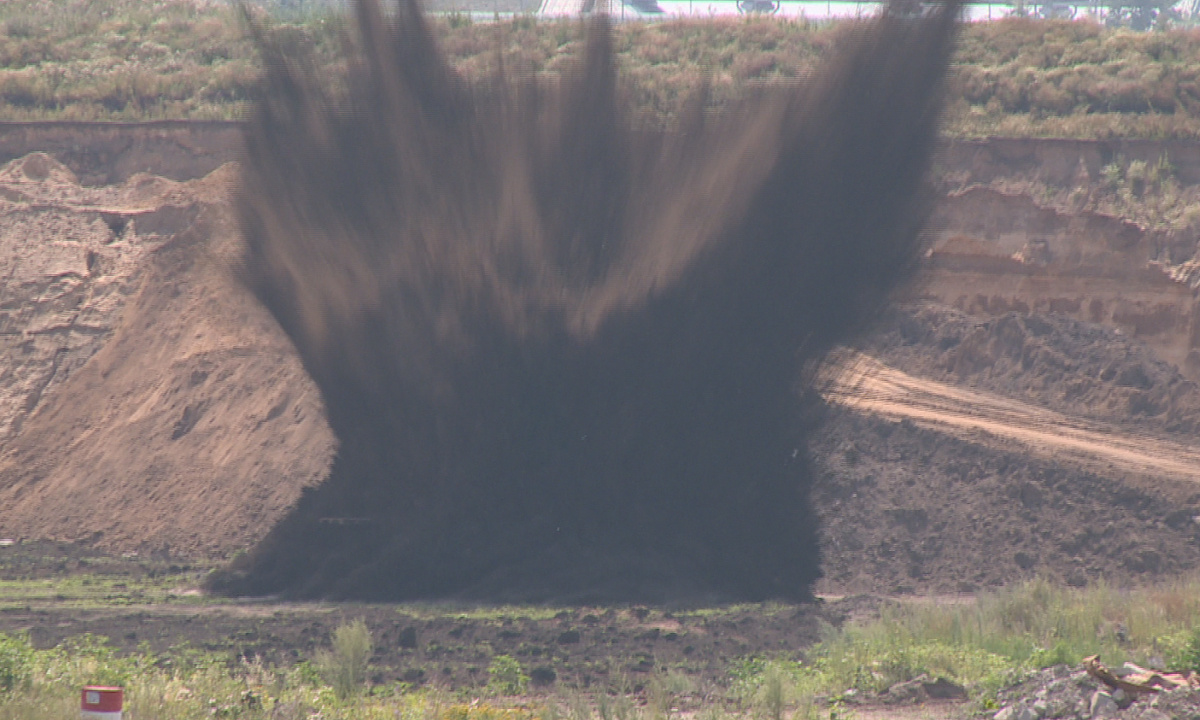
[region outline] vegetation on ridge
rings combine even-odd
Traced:
[[[0,4],[0,120],[76,120],[234,119],[242,116],[259,72],[259,60],[232,5],[184,0],[14,0]],[[1106,29],[1092,22],[1013,20],[970,24],[961,36],[946,130],[953,137],[987,136],[1200,138],[1200,30],[1176,30],[1148,33]],[[803,78],[830,51],[847,26],[763,18],[725,18],[622,24],[616,30],[618,55],[635,104],[653,120],[670,120],[691,92],[708,79],[713,103],[719,106],[747,85]],[[437,28],[449,56],[469,80],[492,73],[499,53],[510,71],[555,74],[581,47],[578,22],[521,16],[493,24],[473,24],[466,16],[447,16]],[[290,41],[312,46],[319,61],[336,69],[344,23],[333,13],[311,12],[279,16]]]

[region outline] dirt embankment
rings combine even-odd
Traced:
[[[5,371],[0,383],[7,432],[0,460],[0,532],[6,536],[87,539],[112,549],[166,551],[184,555],[225,553],[254,541],[297,497],[302,487],[320,482],[333,448],[317,394],[278,329],[234,280],[227,265],[237,246],[228,212],[234,169],[227,165],[199,180],[180,183],[140,174],[118,185],[88,188],[46,154],[34,154],[0,168],[0,223],[10,265],[3,291],[7,332],[0,340]]]
[[[35,151],[45,152],[69,168],[84,187],[120,184],[139,172],[177,181],[197,179],[236,159],[241,147],[241,123],[225,121],[164,121],[141,123],[63,122],[0,122],[0,163],[5,163]]]
[[[1200,321],[1193,287],[1177,279],[1168,252],[1171,242],[1189,244],[1187,257],[1195,254],[1195,238],[1177,238],[1178,233],[1148,230],[1119,217],[1088,211],[1069,213],[1041,205],[1027,195],[1012,194],[988,187],[974,186],[947,195],[935,217],[936,239],[931,254],[929,277],[920,294],[973,315],[996,316],[1008,313],[1051,313],[1120,329],[1153,349],[1163,359],[1176,365],[1193,379],[1200,374]]]
[[[1162,149],[1075,141],[994,141],[950,146],[941,163],[949,198],[941,207],[929,278],[921,291],[932,303],[891,319],[866,351],[904,375],[876,373],[870,407],[833,408],[818,447],[827,593],[866,590],[962,591],[1040,573],[1078,584],[1103,576],[1124,583],[1200,568],[1200,496],[1148,465],[1140,469],[1066,451],[1058,441],[1075,431],[1100,432],[1098,443],[1189,463],[1196,417],[1194,291],[1163,268],[1190,258],[1187,237],[1151,232],[1122,218],[1050,208],[1030,196],[972,183],[1043,174],[1073,178],[1116,157],[1154,156]],[[1,294],[0,536],[88,539],[109,550],[166,550],[179,555],[227,554],[259,540],[306,488],[323,480],[334,448],[318,396],[279,330],[231,277],[224,262],[238,247],[229,218],[227,170],[197,181],[235,152],[218,126],[209,137],[175,126],[100,128],[94,145],[77,129],[0,126],[0,148],[18,160],[0,171],[0,239],[8,259]],[[1168,148],[1181,182],[1200,172],[1200,145]],[[1005,434],[1010,427],[1034,429],[1056,440],[1031,453],[1029,439]],[[1146,434],[1172,444],[1173,454],[1146,449]],[[62,160],[24,153],[42,146]],[[174,180],[135,173],[146,169]]]

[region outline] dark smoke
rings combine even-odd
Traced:
[[[246,282],[289,334],[322,393],[340,448],[330,478],[301,502],[242,563],[214,577],[212,587],[227,593],[363,599],[405,599],[453,596],[500,600],[657,600],[692,597],[804,599],[821,572],[802,409],[817,365],[833,346],[859,333],[914,270],[931,201],[926,182],[953,33],[953,6],[920,21],[887,16],[850,31],[823,72],[803,85],[766,90],[713,118],[700,97],[673,130],[637,129],[618,89],[610,30],[604,21],[592,21],[578,67],[554,86],[504,76],[471,87],[449,66],[414,0],[401,0],[395,14],[385,16],[376,0],[358,0],[356,48],[344,83],[327,83],[302,55],[281,51],[267,32],[260,37],[268,70],[248,129],[240,214],[247,244]]]

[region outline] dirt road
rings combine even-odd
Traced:
[[[1019,401],[908,375],[863,355],[855,355],[845,365],[845,370],[832,379],[825,395],[828,400],[859,411],[904,420],[980,444],[1018,446],[1043,457],[1077,463],[1090,470],[1111,474],[1115,471],[1132,476],[1200,482],[1200,447],[1068,416]]]

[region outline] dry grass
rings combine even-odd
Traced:
[[[214,119],[235,117],[241,110],[258,75],[257,60],[233,9],[225,5],[157,0],[102,0],[57,0],[50,2],[19,0],[0,4],[0,118],[7,120],[144,120],[169,118]],[[291,26],[292,40],[332,51],[339,22],[315,16]]]
[[[234,119],[243,115],[260,62],[235,13],[227,4],[184,0],[10,0],[0,5],[0,120],[42,120]],[[953,136],[1200,138],[1200,31],[1187,30],[1147,33],[1105,29],[1096,23],[1010,20],[970,25],[961,39],[946,131]],[[653,122],[670,121],[692,90],[707,80],[714,105],[722,105],[747,87],[805,77],[845,35],[843,27],[772,19],[731,18],[653,23],[631,22],[617,28],[617,46],[632,102]],[[438,33],[452,61],[469,79],[482,79],[494,70],[499,57],[509,69],[532,74],[557,74],[581,47],[578,23],[522,16],[496,24],[474,24],[464,17],[450,17],[438,24]],[[281,16],[295,42],[312,46],[321,62],[336,66],[342,22],[327,13],[309,12]]]
[[[1200,34],[1193,30],[1147,33],[1106,29],[1089,22],[1007,20],[973,26],[961,39],[954,89],[956,100],[949,118],[953,134],[968,136],[1005,135],[1084,137],[1197,137],[1200,126],[1197,120],[1200,107]]]

